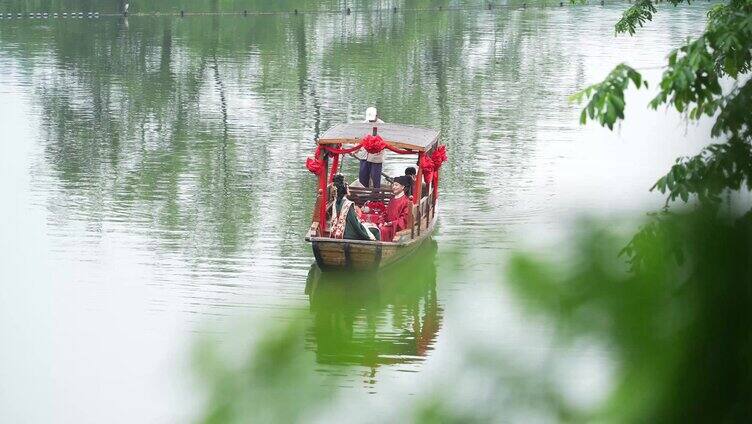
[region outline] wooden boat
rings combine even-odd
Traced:
[[[343,269],[366,270],[377,269],[394,263],[415,251],[432,233],[437,222],[438,172],[442,161],[446,159],[443,146],[438,146],[439,131],[407,125],[379,123],[349,123],[336,125],[328,130],[318,139],[315,158],[316,164],[308,167],[312,172],[317,171],[319,181],[317,198],[313,213],[312,222],[305,239],[311,243],[316,262],[322,270]],[[327,214],[334,199],[332,184],[333,177],[339,171],[340,155],[356,150],[377,137],[387,149],[399,154],[409,154],[417,156],[417,174],[412,199],[412,212],[409,217],[407,228],[396,233],[394,239],[379,241],[340,239],[331,238]],[[367,201],[380,201],[387,205],[393,196],[390,188],[358,188],[350,186],[349,199],[360,207]],[[436,160],[437,155],[444,158]]]

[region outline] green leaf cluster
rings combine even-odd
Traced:
[[[579,102],[585,99],[590,99],[580,115],[580,123],[585,124],[588,118],[598,120],[602,125],[612,129],[617,119],[623,119],[625,103],[624,98],[624,92],[629,86],[631,80],[636,88],[648,87],[648,83],[642,79],[641,74],[627,65],[622,63],[613,70],[603,82],[594,84],[571,96],[569,100]]]
[[[615,26],[615,30],[617,34],[627,32],[631,35],[635,34],[638,24],[641,28],[646,21],[652,21],[653,14],[657,12],[656,8],[651,0],[639,0],[625,11],[620,19]]]
[[[686,203],[689,199],[690,194],[695,194],[701,202],[706,203],[718,204],[721,200],[721,195],[727,190],[739,190],[743,188],[752,191],[752,149],[749,143],[735,142],[713,144],[707,147],[699,154],[695,156],[678,158],[667,174],[659,179],[651,189],[664,193],[668,193],[667,203],[679,198]]]
[[[671,105],[680,112],[688,111],[688,118],[695,121],[703,115],[712,116],[718,114],[711,132],[711,137],[726,138],[726,143],[710,145],[699,154],[691,158],[679,158],[669,172],[655,183],[653,188],[668,194],[667,202],[680,198],[686,202],[692,194],[702,202],[718,203],[721,199],[720,194],[726,190],[752,189],[752,157],[750,150],[752,119],[752,85],[748,79],[741,88],[737,84],[749,72],[752,56],[752,1],[731,1],[728,5],[716,5],[708,14],[708,22],[705,34],[673,51],[668,58],[668,69],[664,72],[659,93],[650,104],[654,109],[663,104]],[[734,88],[724,95],[719,80],[724,77],[735,79]]]
[[[689,115],[690,119],[697,119],[704,114],[711,116],[716,112],[718,105],[718,98],[721,94],[721,88],[718,74],[715,69],[713,56],[710,48],[705,38],[702,37],[671,52],[668,58],[668,66],[659,85],[660,93],[650,102],[650,106],[654,109],[663,104],[671,104],[680,112],[684,112],[690,106]]]
[[[639,0],[625,11],[620,19],[615,25],[615,32],[618,34],[627,32],[631,35],[635,34],[637,26],[642,27],[648,21],[652,21],[653,15],[658,12],[653,1],[654,0]],[[666,1],[674,6],[676,6],[685,1],[689,4],[692,0],[668,0]]]
[[[727,3],[714,6],[708,13],[708,21],[704,33],[695,39],[691,39],[670,53],[667,60],[667,66],[658,85],[658,93],[648,105],[655,110],[663,104],[685,114],[689,120],[697,120],[704,116],[716,117],[710,136],[722,139],[722,143],[710,145],[695,157],[679,158],[668,173],[657,181],[651,189],[667,194],[667,204],[679,198],[686,203],[693,195],[701,202],[719,203],[723,192],[729,190],[752,189],[752,156],[749,151],[752,140],[752,81],[748,78],[752,65],[752,0],[732,0]],[[627,75],[639,86],[639,72],[621,63],[601,83],[595,84],[574,95],[575,99],[590,99],[579,120],[584,124],[589,117],[612,130],[615,119],[623,119],[623,92],[628,83]],[[630,7],[615,26],[616,32],[634,34],[636,27],[651,19],[656,10],[651,0],[643,0]],[[722,79],[730,79],[733,84],[725,93],[721,83]],[[671,0],[676,6],[684,0]]]

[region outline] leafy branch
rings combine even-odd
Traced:
[[[742,187],[752,191],[752,148],[750,144],[736,140],[727,143],[713,144],[705,148],[702,152],[695,156],[678,158],[668,173],[659,179],[651,189],[664,193],[668,193],[666,204],[679,198],[686,203],[692,194],[696,195],[701,203],[717,203],[721,201],[720,195],[726,190],[740,190]]]
[[[752,189],[752,80],[748,79],[740,88],[739,82],[752,68],[752,0],[732,0],[727,4],[714,6],[708,13],[708,21],[704,34],[672,51],[668,57],[668,65],[658,85],[659,92],[648,105],[655,110],[662,105],[672,107],[692,120],[697,120],[704,116],[717,116],[710,137],[723,137],[727,142],[708,146],[697,156],[679,158],[668,173],[659,179],[651,188],[667,195],[666,204],[679,199],[685,202],[695,195],[701,203],[717,203],[725,190]],[[572,96],[576,100],[589,99],[581,114],[580,121],[584,125],[588,117],[611,129],[616,119],[623,118],[624,99],[623,92],[628,86],[631,79],[639,89],[641,82],[638,72],[621,63],[600,83],[595,84]],[[616,32],[634,33],[635,27],[652,18],[655,8],[650,0],[641,0],[626,11],[616,26]],[[735,79],[734,87],[724,95],[720,82],[723,77]],[[679,4],[683,0],[670,0],[673,5]]]
[[[611,130],[617,119],[623,119],[625,103],[624,98],[624,92],[629,86],[630,80],[637,88],[648,87],[647,81],[643,81],[641,74],[624,63],[618,65],[606,78],[603,82],[591,85],[583,90],[570,96],[570,101],[581,103],[584,99],[590,99],[580,115],[580,123],[585,124],[588,118],[598,120],[602,126],[607,126]]]
[[[718,106],[717,99],[722,94],[718,75],[715,69],[715,61],[705,37],[701,37],[671,52],[668,58],[668,68],[664,73],[659,86],[661,92],[650,102],[650,106],[655,110],[659,105],[667,103],[673,105],[680,113],[685,111],[689,105],[694,105],[689,112],[689,118],[695,120],[700,118],[703,114],[711,116],[716,112]]]
[[[641,228],[619,255],[625,255],[634,271],[652,267],[650,262],[662,261],[672,256],[680,265],[684,259],[683,246],[665,241],[677,240],[678,229],[669,223],[675,222],[668,208],[668,204],[679,199],[686,203],[694,195],[705,211],[717,211],[723,193],[729,191],[752,190],[752,79],[748,78],[752,65],[752,0],[731,0],[726,4],[715,5],[708,13],[708,20],[704,34],[672,51],[668,57],[668,65],[658,85],[659,92],[648,105],[655,110],[661,105],[673,106],[680,113],[686,113],[689,120],[698,120],[703,116],[716,117],[710,136],[725,141],[707,146],[696,156],[678,158],[670,170],[650,188],[667,195],[664,212],[652,215],[652,220]],[[582,111],[580,122],[584,124],[589,116],[611,129],[616,118],[623,118],[623,92],[629,84],[629,78],[640,74],[621,63],[601,83],[595,84],[572,96],[575,100],[589,99],[588,105]],[[651,0],[639,0],[626,10],[614,27],[617,34],[627,32],[631,35],[647,21],[651,21],[656,9]],[[733,79],[733,87],[724,94],[720,81],[723,77]],[[664,254],[656,254],[656,246],[665,246]],[[684,0],[669,0],[676,6]],[[635,86],[640,87],[640,79],[633,79]],[[746,214],[747,221],[752,217],[751,211]]]
[[[708,13],[708,23],[704,37],[713,51],[713,56],[716,62],[716,67],[720,74],[735,78],[750,71],[752,55],[752,0],[733,0],[727,5],[716,5]]]
[[[652,0],[639,0],[625,11],[620,19],[615,26],[615,30],[616,34],[628,32],[631,36],[635,34],[638,24],[641,28],[646,21],[652,21],[653,14],[657,12]]]
[[[719,106],[720,112],[711,131],[712,137],[717,137],[724,134],[741,139],[752,140],[752,79],[749,79],[743,87],[734,89],[730,94],[719,101]]]
[[[627,32],[631,35],[635,34],[637,26],[642,27],[648,21],[652,21],[653,15],[658,12],[652,0],[637,0],[634,5],[625,10],[621,18],[615,25],[615,30],[616,34],[619,34]],[[675,6],[685,1],[689,4],[691,0],[668,0],[668,2]]]

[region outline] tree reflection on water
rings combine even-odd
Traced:
[[[431,349],[441,327],[442,309],[437,299],[435,258],[437,249],[436,241],[427,240],[413,255],[381,272],[369,273],[332,272],[322,273],[315,263],[309,272],[305,290],[309,297],[310,309],[313,315],[313,326],[308,335],[308,344],[316,353],[316,359],[319,364],[364,366],[370,369],[371,379],[381,365],[414,363],[422,361]]]

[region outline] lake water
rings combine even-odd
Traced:
[[[311,311],[307,342],[322,373],[343,373],[345,390],[370,399],[413,391],[418,380],[437,373],[463,346],[488,339],[514,348],[518,358],[536,354],[552,323],[530,322],[493,278],[509,249],[552,245],[579,212],[617,216],[659,208],[663,197],[647,190],[680,154],[692,154],[707,140],[708,122],[688,127],[676,113],[645,109],[654,91],[630,92],[626,123],[613,133],[595,126],[578,126],[579,106],[568,103],[567,96],[602,78],[621,61],[643,71],[654,87],[669,49],[702,30],[709,2],[676,8],[661,4],[656,20],[635,37],[614,37],[613,26],[627,4],[573,6],[419,11],[377,11],[380,4],[356,3],[353,14],[323,13],[234,16],[147,16],[83,18],[1,18],[0,23],[0,126],[4,149],[0,160],[0,422],[175,422],[193,416],[198,408],[188,365],[192,340],[206,333],[238,337],[226,329],[239,316],[281,320],[291,310]],[[410,287],[355,287],[339,280],[322,286],[303,235],[310,222],[316,182],[303,165],[319,133],[341,121],[361,120],[365,107],[376,105],[383,120],[438,128],[450,159],[442,168],[439,228],[420,258],[437,262]],[[339,2],[289,2],[277,4],[277,10],[339,10]],[[260,10],[254,1],[223,6],[193,7],[188,10]],[[387,173],[400,175],[410,160],[391,155],[384,166]],[[596,374],[582,377],[584,399],[604,383]],[[85,2],[52,2],[60,10],[90,10]],[[19,12],[27,2],[0,1],[0,12]],[[460,251],[462,260],[450,266],[443,257]],[[344,170],[353,176],[356,164],[350,159]],[[117,12],[116,1],[97,10]],[[177,1],[162,10],[180,10]],[[437,4],[472,6],[471,2]]]

